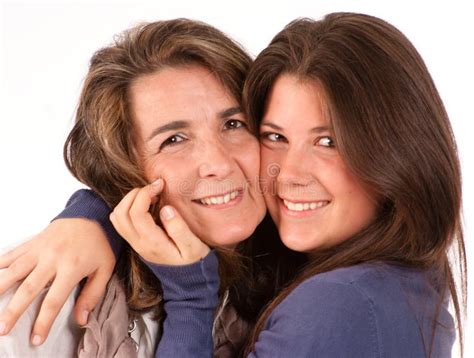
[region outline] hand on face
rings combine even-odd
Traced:
[[[7,268],[0,275],[0,295],[19,281],[23,281],[4,311],[0,313],[0,335],[9,333],[20,317],[45,287],[50,286],[35,322],[31,336],[33,345],[42,344],[47,337],[53,323],[74,287],[84,278],[89,277],[76,302],[74,311],[77,322],[81,325],[87,324],[88,315],[98,302],[105,291],[106,285],[112,274],[116,260],[105,234],[98,223],[82,218],[59,219],[52,222],[44,231],[25,243],[0,257],[0,268]]]
[[[110,217],[111,222],[120,234],[142,258],[151,263],[171,265],[184,265],[194,263],[205,257],[211,249],[193,234],[186,223],[175,209],[168,204],[160,209],[160,218],[163,225],[163,229],[157,225],[149,211],[150,207],[157,200],[156,196],[160,194],[165,186],[162,178],[149,185],[141,188],[136,188],[129,192],[116,207]]]
[[[209,70],[197,66],[164,69],[137,79],[130,88],[130,109],[136,133],[137,150],[140,154],[140,162],[146,179],[150,182],[159,177],[166,181],[166,190],[162,198],[177,210],[195,234],[210,245],[232,247],[249,237],[265,215],[265,205],[258,185],[259,157],[259,143],[250,129],[250,122],[245,116],[237,100]]]

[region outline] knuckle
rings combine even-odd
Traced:
[[[113,216],[115,220],[117,220],[121,218],[125,215],[126,212],[124,208],[119,205],[120,206],[115,207],[112,213],[114,214]]]
[[[10,324],[14,323],[15,320],[18,315],[16,311],[10,306],[9,306],[5,308],[2,313],[2,318],[5,322],[9,322]]]
[[[129,211],[129,214],[132,219],[135,219],[140,217],[141,216],[141,212],[138,207],[132,206]]]
[[[38,288],[36,284],[29,280],[25,280],[21,285],[21,288],[23,292],[25,295],[30,297],[35,295],[38,291]]]
[[[51,297],[52,298],[47,298],[43,303],[43,308],[45,312],[50,313],[55,313],[59,311],[63,305],[60,299]]]
[[[185,235],[187,232],[187,226],[183,221],[179,220],[175,220],[169,224],[169,233],[172,235]]]
[[[9,276],[15,278],[19,276],[23,270],[23,266],[21,262],[15,261],[8,267],[7,271]]]

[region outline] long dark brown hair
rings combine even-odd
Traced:
[[[383,20],[366,15],[347,13],[332,13],[321,20],[299,19],[287,25],[256,58],[248,76],[244,89],[244,101],[248,116],[257,122],[262,119],[268,94],[278,77],[286,73],[305,81],[317,81],[324,89],[340,155],[351,170],[379,199],[379,212],[369,227],[342,243],[319,252],[302,273],[275,298],[260,317],[247,350],[251,350],[271,312],[302,281],[316,274],[365,262],[382,261],[436,271],[442,300],[445,290],[450,293],[453,302],[462,352],[463,346],[462,324],[466,302],[466,265],[461,216],[461,174],[455,141],[446,111],[424,62],[410,41],[398,30]],[[457,260],[449,261],[448,254],[450,247],[457,256]],[[453,269],[460,274],[459,286],[453,279]],[[431,352],[436,324],[434,320],[432,338],[427,351]]]

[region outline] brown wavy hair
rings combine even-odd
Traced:
[[[142,24],[126,31],[116,37],[114,43],[96,52],[91,59],[89,70],[85,79],[76,114],[74,126],[67,139],[64,148],[64,156],[67,167],[76,178],[101,196],[111,207],[115,207],[127,192],[136,187],[148,185],[138,160],[139,155],[134,144],[134,128],[130,114],[129,89],[134,80],[142,76],[156,72],[164,68],[197,65],[205,67],[216,77],[236,100],[240,103],[242,99],[242,91],[245,78],[252,61],[243,48],[220,31],[211,26],[201,22],[185,19],[176,19]],[[131,248],[127,246],[122,255],[118,264],[118,272],[124,282],[129,306],[132,310],[141,311],[157,306],[160,301],[161,289],[154,276]],[[220,252],[220,259],[225,263],[220,265],[223,287],[228,286],[239,270],[238,262],[224,252]]]
[[[275,307],[304,280],[316,274],[365,262],[384,261],[418,268],[431,269],[437,273],[441,300],[448,291],[453,302],[462,352],[463,348],[463,334],[462,325],[466,304],[466,265],[461,216],[461,175],[455,140],[445,108],[422,58],[407,38],[393,26],[382,20],[368,15],[348,13],[332,13],[321,20],[299,19],[288,24],[257,57],[249,73],[244,89],[244,103],[250,119],[259,122],[264,114],[268,94],[279,75],[289,74],[303,81],[317,81],[325,91],[339,152],[351,170],[379,199],[379,212],[373,223],[355,236],[331,248],[320,251],[300,275],[275,298],[260,317],[247,350],[251,351],[265,322]],[[431,354],[436,320],[434,320],[431,341],[425,344],[427,354]],[[450,261],[447,254],[452,248],[457,260]],[[453,270],[461,275],[458,285],[453,278]]]

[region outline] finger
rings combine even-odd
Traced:
[[[15,260],[7,269],[0,273],[0,294],[2,294],[6,291],[16,283],[24,278],[33,271],[36,265],[36,260],[29,255],[23,255]]]
[[[48,273],[43,270],[35,269],[29,275],[23,282],[17,290],[5,309],[0,315],[0,321],[5,324],[4,334],[7,334],[13,327],[16,323],[19,317],[25,312],[28,307],[48,283],[51,277]]]
[[[156,203],[157,197],[162,191],[164,187],[164,183],[163,179],[159,178],[155,182],[140,189],[137,194],[130,208],[129,213],[133,223],[137,217],[139,220],[144,214],[149,212],[150,205]]]
[[[28,251],[28,250],[31,245],[31,241],[33,240],[30,240],[26,242],[1,255],[0,256],[0,269],[5,268],[11,265],[13,261],[14,261],[24,254],[24,253]]]
[[[183,258],[198,256],[203,255],[200,257],[196,257],[197,260],[203,257],[210,251],[209,247],[193,234],[187,224],[177,211],[171,206],[167,205],[161,209],[160,214],[163,225],[168,235],[176,245],[180,252]]]
[[[133,203],[141,188],[135,188],[128,193],[124,196],[124,197],[114,209],[114,211],[118,216],[122,216],[127,215]]]
[[[139,237],[134,228],[129,214],[130,208],[134,201],[140,189],[141,188],[135,188],[126,195],[114,209],[114,210],[109,217],[114,227],[121,236],[133,246],[132,242],[136,240]]]
[[[161,194],[164,188],[164,180],[161,178],[156,179],[154,182],[147,186],[149,190],[149,193],[151,198],[152,204],[156,203],[157,200],[159,195]]]
[[[130,209],[130,217],[133,225],[141,240],[154,240],[152,241],[168,239],[163,231],[155,222],[149,210],[151,204],[157,193],[161,192],[163,185],[163,181],[159,178],[155,183],[142,188],[137,195]]]
[[[74,310],[74,314],[76,318],[77,323],[82,326],[87,324],[89,315],[98,303],[104,294],[106,289],[107,284],[111,276],[112,271],[108,272],[104,270],[105,271],[99,271],[93,276],[89,277],[85,285],[84,285],[78,298]]]
[[[77,280],[71,280],[71,275],[63,275],[61,276],[57,276],[53,282],[41,305],[39,313],[34,325],[31,337],[32,344],[37,346],[41,344],[45,341],[54,322],[65,303],[73,290],[75,286],[74,283]]]

